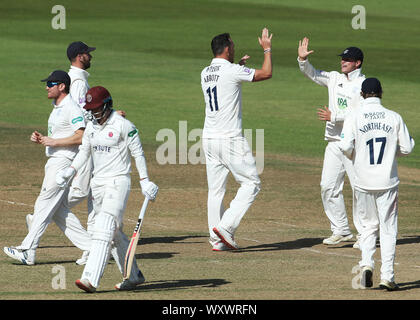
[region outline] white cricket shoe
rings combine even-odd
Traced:
[[[360,243],[359,241],[361,236],[362,235],[358,234],[356,236],[356,241],[353,245],[353,248],[360,249]]]
[[[353,245],[353,248],[360,249],[360,244],[358,239]]]
[[[382,289],[386,289],[388,291],[395,291],[399,289],[399,287],[395,282],[386,280],[385,279],[381,279],[379,286]]]
[[[139,271],[138,276],[138,280],[135,282],[133,282],[127,279],[128,280],[122,280],[124,281],[115,285],[115,289],[119,291],[126,291],[135,290],[137,286],[145,282],[145,278],[140,270]]]
[[[233,250],[235,250],[239,249],[239,247],[236,243],[233,238],[233,235],[226,230],[221,227],[215,227],[214,226],[213,231],[227,247]]]
[[[10,257],[21,262],[22,264],[29,265],[34,265],[35,263],[35,249],[30,249],[24,250],[16,248],[10,247],[4,247],[4,252]]]
[[[75,281],[76,286],[88,293],[92,293],[96,292],[96,288],[92,286],[88,279],[80,279],[78,280]]]
[[[361,284],[364,288],[369,288],[373,286],[372,275],[373,277],[373,268],[372,268],[368,266],[364,266],[362,269]]]
[[[33,218],[33,214],[27,214],[26,217],[26,225],[29,232],[30,229],[32,224]]]
[[[212,251],[225,251],[232,250],[229,247],[225,245],[222,241],[219,241],[215,243],[212,248]]]
[[[76,259],[76,264],[79,265],[85,265],[87,262],[89,255],[89,251],[87,250],[85,251],[83,251],[82,257],[77,260]]]
[[[344,235],[334,235],[333,233],[333,235],[328,238],[327,238],[323,240],[323,244],[330,245],[338,244],[338,243],[352,239],[353,235],[352,234]]]

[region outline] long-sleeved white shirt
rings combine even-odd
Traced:
[[[70,94],[73,99],[79,106],[81,108],[84,110],[83,108],[86,102],[85,97],[87,92],[90,88],[87,80],[89,76],[88,72],[75,66],[71,66],[68,73],[70,77],[71,81],[70,90]]]
[[[107,120],[103,125],[95,124],[89,121],[83,136],[82,144],[77,155],[72,164],[73,167],[78,171],[88,159],[90,154],[92,156],[94,169],[93,173],[94,179],[110,178],[121,175],[128,175],[131,171],[131,155],[134,159],[139,173],[140,179],[148,177],[147,168],[143,150],[137,128],[128,120],[124,118],[114,111],[113,111]]]
[[[397,186],[399,182],[396,157],[409,154],[413,149],[415,144],[414,140],[410,137],[409,132],[401,116],[397,113],[382,106],[379,98],[372,97],[363,100],[359,108],[349,114],[344,123],[342,140],[339,142],[339,146],[346,156],[352,159],[355,171],[355,187],[364,190],[386,190]]]
[[[320,85],[328,88],[328,107],[331,112],[331,121],[326,121],[325,136],[325,140],[334,141],[340,140],[344,119],[349,111],[358,107],[362,98],[360,95],[362,82],[365,80],[365,76],[361,73],[361,69],[357,69],[349,73],[348,77],[344,74],[334,71],[328,72],[315,69],[309,62],[308,59],[301,61],[297,58],[300,70],[304,73],[304,75],[316,83]]]

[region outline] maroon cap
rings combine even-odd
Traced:
[[[86,94],[86,103],[84,107],[84,109],[89,110],[95,109],[112,100],[112,98],[110,94],[107,89],[101,86],[96,86],[91,88],[90,88]]]

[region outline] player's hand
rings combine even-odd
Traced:
[[[31,136],[30,139],[33,142],[39,144],[41,144],[41,141],[40,140],[42,136],[43,135],[36,131],[34,131]]]
[[[143,195],[149,199],[149,200],[154,201],[157,195],[159,189],[157,185],[149,180],[150,179],[146,178],[141,180],[140,179],[140,184],[142,191]]]
[[[238,64],[242,66],[243,65],[245,65],[247,61],[250,57],[251,56],[246,55],[242,57]]]
[[[331,121],[331,112],[327,106],[324,106],[323,109],[319,108],[317,113],[318,115],[318,119],[322,121]]]
[[[122,110],[117,110],[116,112],[120,115],[125,118],[126,116],[126,112]]]
[[[259,43],[263,49],[264,50],[271,49],[271,41],[273,34],[269,35],[269,32],[267,28],[264,28],[262,31],[261,39],[260,37],[258,37]]]
[[[68,168],[58,171],[56,175],[56,182],[59,187],[64,189],[65,188],[68,186],[69,182],[74,175],[75,175],[76,171],[73,167],[68,167]]]
[[[56,146],[56,140],[47,136],[42,136],[39,141],[40,141],[41,144],[45,146],[49,146],[52,147]]]
[[[299,60],[303,61],[307,59],[308,56],[314,52],[314,50],[308,51],[309,38],[305,37],[304,36],[303,40],[299,41],[298,52]]]

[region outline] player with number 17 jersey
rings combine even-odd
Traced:
[[[244,81],[252,82],[254,76],[255,70],[241,65],[231,63],[224,59],[218,58],[214,58],[211,62],[210,66],[204,68],[201,74],[201,83],[206,105],[206,114],[202,138],[228,138],[237,137],[242,135],[242,101],[241,82]]]

